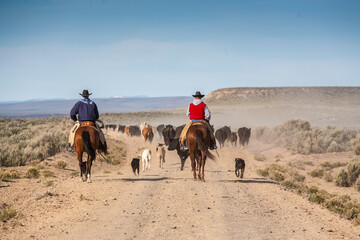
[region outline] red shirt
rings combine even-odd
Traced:
[[[202,102],[200,104],[196,105],[195,106],[192,102],[189,106],[190,118],[190,120],[204,120],[205,118],[205,108],[206,104]]]

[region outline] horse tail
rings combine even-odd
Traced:
[[[91,158],[92,160],[95,159],[95,151],[91,145],[90,139],[90,135],[88,131],[83,131],[81,136],[82,138],[83,144],[85,149],[87,153]]]
[[[195,133],[196,138],[197,142],[198,145],[200,149],[205,155],[206,156],[213,160],[215,159],[215,156],[208,150],[208,146],[205,145],[207,144],[205,144],[203,135],[202,131],[198,130],[196,130]]]

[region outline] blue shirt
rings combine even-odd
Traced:
[[[70,112],[70,117],[75,121],[79,120],[81,122],[87,121],[91,121],[95,122],[99,117],[98,109],[96,104],[88,98],[81,99],[83,100],[77,102],[73,107]],[[75,116],[78,115],[78,117]]]

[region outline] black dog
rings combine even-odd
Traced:
[[[131,164],[131,166],[135,175],[136,175],[136,169],[139,176],[139,163],[140,159],[138,158],[133,158]]]
[[[240,158],[236,158],[235,161],[235,174],[238,178],[239,176],[239,169],[241,169],[241,173],[240,178],[243,178],[243,176],[245,168],[245,162],[244,160]]]

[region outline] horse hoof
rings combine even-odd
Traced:
[[[201,182],[205,182],[205,179],[201,179]]]
[[[87,183],[91,183],[92,182],[89,178],[87,181]]]

